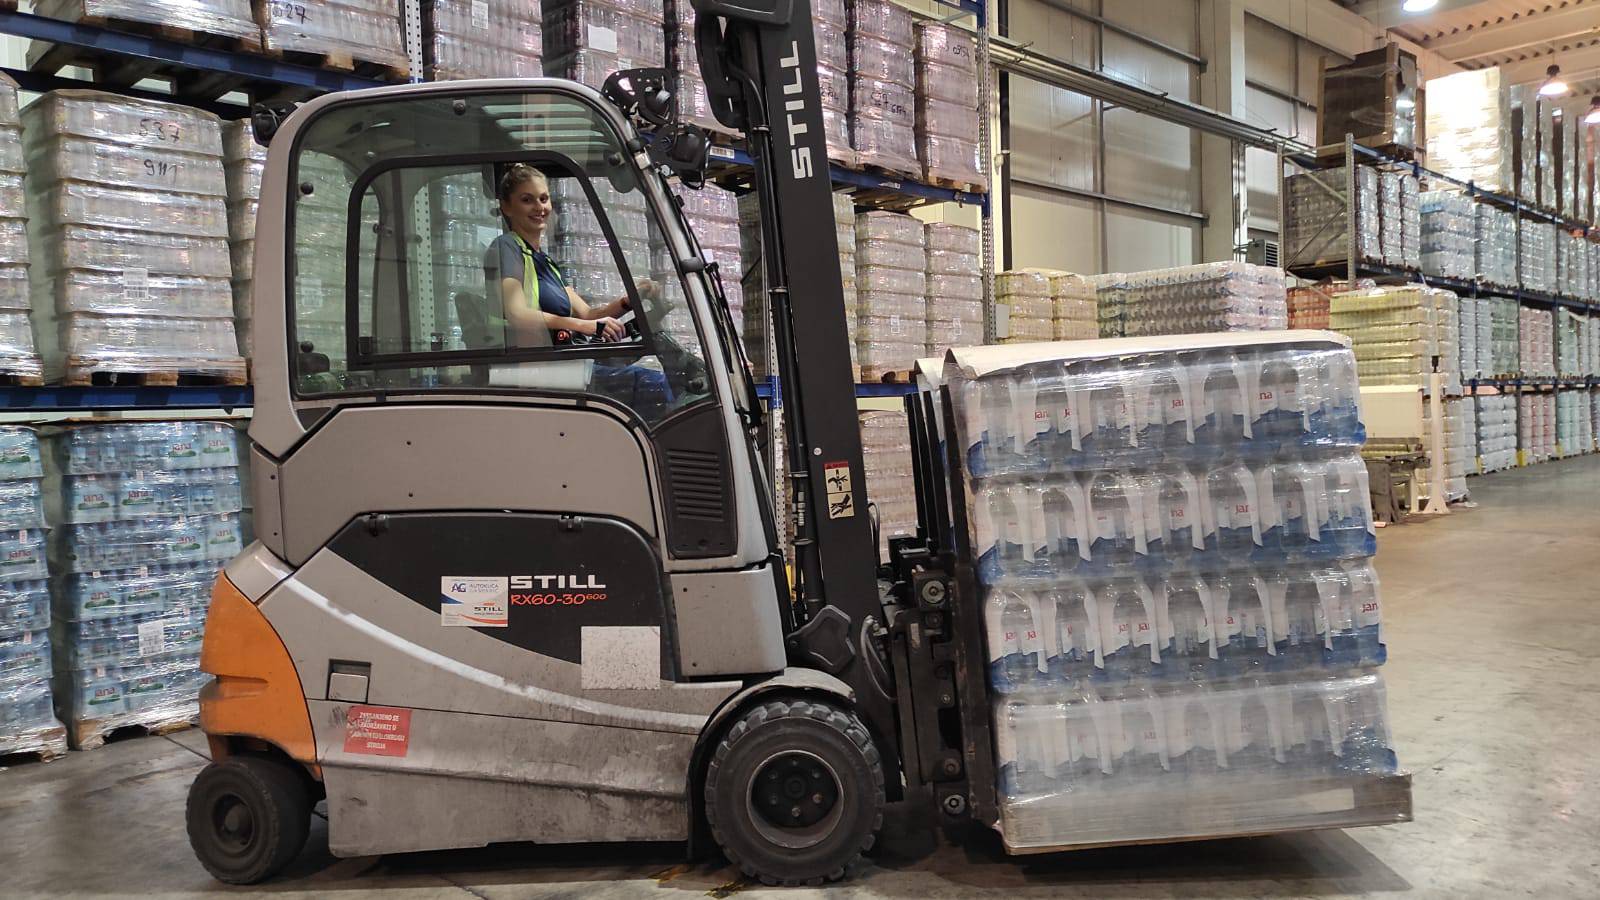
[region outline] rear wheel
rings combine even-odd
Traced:
[[[277,874],[297,855],[307,839],[312,800],[301,775],[290,763],[263,757],[237,756],[206,766],[192,785],[186,807],[187,828],[192,847],[203,867],[220,881],[232,884],[253,884]]]
[[[745,713],[719,742],[708,769],[705,789],[706,813],[715,839],[729,859],[746,874],[768,884],[816,885],[843,877],[848,866],[873,845],[882,822],[884,781],[879,755],[865,726],[852,713],[828,703],[799,700],[766,703]]]

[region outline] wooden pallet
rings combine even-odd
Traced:
[[[974,183],[958,179],[952,179],[933,171],[929,171],[924,175],[926,183],[936,187],[967,193],[982,194],[987,192],[987,185]]]
[[[29,373],[13,373],[0,371],[0,386],[17,387],[35,387],[42,386],[44,382],[41,375]]]
[[[159,718],[141,719],[140,714],[124,714],[103,719],[86,719],[70,723],[67,729],[68,744],[75,750],[92,750],[103,746],[111,736],[128,733],[158,736],[186,730],[194,726],[198,718],[197,708],[184,716],[174,718],[172,711],[167,711],[167,715]]]
[[[247,366],[243,360],[157,366],[129,366],[125,369],[108,366],[104,361],[80,357],[68,357],[62,385],[73,387],[102,386],[116,385],[150,387],[199,386],[243,386],[248,380]]]
[[[410,72],[409,65],[359,59],[349,52],[314,52],[293,50],[270,46],[270,36],[264,55],[284,62],[380,80],[402,82],[409,80]]]
[[[0,0],[0,12],[16,12],[18,8],[18,0]]]
[[[861,366],[861,383],[901,384],[908,385],[915,383],[915,372],[910,369],[887,369],[876,366]]]
[[[67,730],[58,724],[41,732],[33,733],[26,738],[0,742],[0,770],[13,765],[36,761],[43,763],[50,762],[65,756],[68,751]]]

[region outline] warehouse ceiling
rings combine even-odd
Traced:
[[[1577,100],[1600,93],[1600,0],[1442,0],[1431,10],[1418,14],[1402,12],[1400,0],[1340,0],[1341,4],[1373,22],[1471,70],[1500,66],[1511,84],[1543,81],[1548,65],[1558,63]]]

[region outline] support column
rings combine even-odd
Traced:
[[[1243,151],[1228,139],[1202,133],[1200,140],[1201,200],[1208,220],[1202,231],[1200,260],[1210,262],[1234,259],[1248,239],[1246,189]],[[1208,62],[1200,77],[1200,102],[1207,107],[1245,121],[1245,59],[1244,0],[1199,0],[1200,56]]]

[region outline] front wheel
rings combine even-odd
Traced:
[[[187,830],[193,850],[204,868],[220,881],[231,884],[254,884],[279,873],[299,852],[308,837],[312,802],[303,778],[289,763],[264,757],[238,756],[205,766],[190,789],[186,809]]]
[[[771,885],[817,885],[843,877],[848,866],[873,845],[883,819],[884,779],[879,755],[865,726],[852,713],[831,704],[804,700],[768,702],[745,713],[730,729],[718,745],[708,769],[705,790],[707,816],[714,837],[726,856],[747,875]]]

